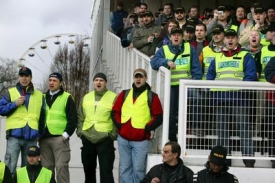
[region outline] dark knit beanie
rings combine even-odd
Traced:
[[[62,75],[60,73],[56,72],[53,73],[49,75],[49,78],[52,77],[54,77],[60,80],[61,82],[63,80]]]
[[[95,75],[93,79],[94,82],[95,78],[101,78],[105,80],[107,83],[107,78],[105,74],[100,72],[96,74]]]

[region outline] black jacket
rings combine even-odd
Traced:
[[[193,183],[193,171],[184,165],[182,160],[180,158],[179,161],[178,165],[179,164],[176,170],[169,175],[168,174],[169,171],[168,168],[167,164],[164,163],[156,165],[150,169],[150,170],[143,179],[143,180],[140,181],[140,183],[151,183],[151,181],[153,178],[158,177],[159,178],[161,183]]]
[[[77,112],[75,103],[71,95],[70,95],[67,101],[65,111],[67,119],[67,124],[65,130],[68,134],[70,137],[74,132],[76,127],[77,121]],[[50,108],[58,96],[63,94],[64,92],[63,88],[60,88],[60,91],[54,95],[50,95],[49,91],[46,92],[45,97],[46,101],[46,105]],[[56,136],[51,134],[50,133],[47,127],[46,127],[44,136],[41,138]]]
[[[12,175],[8,167],[5,165],[4,175],[3,178],[2,183],[12,183],[13,182],[12,177]]]
[[[198,172],[198,173],[194,175],[194,183],[238,183],[238,179],[234,175],[227,172],[229,168],[226,164],[221,171],[222,172],[216,173],[214,173],[210,168],[209,162],[207,162],[205,166],[206,168]]]
[[[26,167],[28,174],[28,178],[29,176],[30,183],[35,183],[36,180],[42,168],[42,166],[40,162],[39,163],[38,165],[29,165],[29,163]],[[51,179],[49,183],[56,183],[54,176],[54,175],[53,173]],[[15,183],[17,183],[17,174],[15,174],[13,178],[14,182]]]

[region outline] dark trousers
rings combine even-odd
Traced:
[[[179,86],[171,86],[170,93],[170,106],[169,123],[169,140],[172,141],[177,141],[177,133],[178,129],[177,128],[178,118],[178,114],[179,96]]]
[[[82,162],[84,168],[85,178],[85,183],[96,183],[96,176],[97,158],[98,156],[100,171],[100,183],[114,183],[113,170],[113,166],[115,158],[115,155],[114,150],[115,152],[114,144],[113,140],[109,137],[105,140],[99,143],[95,144],[92,143],[84,137],[82,135],[82,141],[83,145],[81,154]]]

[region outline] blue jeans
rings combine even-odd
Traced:
[[[177,126],[178,120],[178,114],[179,108],[178,110],[179,102],[179,86],[171,86],[170,95],[170,104],[169,123],[169,140],[172,141],[177,141],[176,135],[177,135],[178,130]],[[190,116],[190,121],[192,121],[192,128],[197,128],[199,127],[201,111],[200,113],[201,104],[200,102],[201,97],[199,92],[198,90],[194,88],[190,88],[189,90],[188,88],[188,99],[191,104],[192,108],[191,106],[189,110]]]
[[[30,140],[20,139],[13,137],[9,137],[7,141],[5,159],[5,163],[10,170],[13,176],[15,175],[16,171],[17,164],[20,151],[21,151],[21,167],[23,167],[27,165],[27,151],[29,147],[33,145],[37,145],[37,140],[35,139]]]
[[[118,145],[120,159],[119,157],[119,167],[120,183],[138,183],[145,177],[146,169],[147,155],[149,148],[149,140],[137,141],[129,141],[125,139],[120,136],[119,135],[117,139]]]
[[[231,153],[230,138],[230,130],[230,126],[232,123],[232,121],[235,122],[237,129],[238,134],[240,138],[242,153],[245,156],[254,156],[253,147],[253,143],[252,141],[250,127],[249,128],[248,110],[246,106],[230,104],[230,106],[227,102],[228,105],[221,105],[216,108],[216,120],[217,128],[216,128],[218,136],[218,145],[222,145],[223,146],[227,149],[229,155]]]

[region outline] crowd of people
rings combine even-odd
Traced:
[[[130,22],[121,27],[121,31],[115,34],[121,38],[122,47],[131,49],[135,48],[149,57],[152,69],[158,70],[162,65],[171,71],[170,115],[169,124],[169,141],[177,141],[177,129],[179,93],[179,79],[231,81],[239,81],[246,82],[251,81],[268,82],[275,82],[265,72],[270,72],[267,67],[269,62],[275,55],[275,5],[264,6],[263,4],[253,2],[247,7],[240,5],[236,7],[224,5],[205,9],[200,16],[198,6],[190,6],[187,12],[183,6],[176,7],[171,3],[165,3],[155,15],[149,10],[146,3],[135,3],[134,11],[127,17],[122,17],[121,21]],[[209,105],[215,109],[213,112],[215,117],[210,120],[214,121],[218,139],[217,144],[224,146],[230,154],[233,149],[230,140],[229,128],[235,127],[240,139],[241,149],[243,156],[254,157],[254,151],[252,137],[253,121],[257,122],[256,131],[261,133],[255,135],[269,139],[267,147],[263,151],[268,153],[271,158],[275,155],[273,132],[267,132],[263,129],[274,129],[273,121],[274,107],[274,92],[270,91],[245,92],[238,90],[212,88],[207,93],[193,89],[188,89],[188,97],[193,107],[189,109],[191,116],[190,133],[202,137],[205,133],[202,126],[204,116],[195,114],[202,114],[203,110],[202,104],[205,98],[212,98],[214,102]],[[243,160],[246,167],[254,167],[255,161],[250,159]],[[254,117],[249,117],[254,111],[258,115]],[[272,167],[275,168],[275,161],[272,161]],[[231,164],[230,159],[227,164]],[[254,100],[257,102],[248,102]]]
[[[131,182],[135,183],[142,182],[156,183],[161,182],[184,182],[189,183],[220,182],[224,180],[228,182],[237,183],[238,179],[233,175],[227,172],[231,163],[226,157],[232,150],[228,140],[229,136],[225,125],[228,121],[224,114],[231,115],[239,133],[243,156],[254,156],[252,138],[249,132],[250,127],[246,100],[248,96],[236,90],[210,89],[209,96],[215,99],[213,106],[218,106],[215,111],[215,120],[218,138],[217,144],[211,151],[205,169],[194,174],[192,170],[185,166],[181,158],[181,149],[177,141],[177,119],[179,99],[179,79],[235,81],[255,81],[275,83],[275,10],[273,6],[265,8],[259,3],[255,3],[251,6],[249,14],[244,6],[239,6],[235,9],[229,6],[221,5],[214,9],[207,8],[201,17],[197,6],[191,6],[187,13],[184,7],[174,8],[173,4],[165,3],[159,14],[154,14],[148,9],[147,3],[136,3],[133,13],[128,14],[123,8],[123,3],[119,2],[116,11],[111,14],[111,30],[121,38],[122,47],[135,48],[151,58],[151,68],[157,71],[162,65],[171,71],[171,82],[169,132],[169,140],[162,149],[163,163],[152,167],[146,175],[146,160],[150,145],[151,132],[158,128],[163,123],[163,116],[162,105],[157,94],[152,91],[147,81],[147,72],[141,68],[134,70],[132,87],[117,94],[107,89],[107,76],[100,72],[95,74],[93,78],[94,90],[86,94],[82,99],[78,109],[71,94],[65,91],[62,86],[63,78],[60,73],[54,72],[49,75],[48,84],[49,90],[44,94],[32,85],[32,69],[25,67],[20,68],[18,75],[18,83],[4,94],[0,101],[0,115],[6,116],[6,148],[5,161],[0,163],[0,182],[6,183],[17,182],[21,183],[25,182],[66,183],[70,182],[69,162],[71,157],[70,152],[70,138],[75,130],[82,143],[81,156],[85,177],[85,183],[96,182],[97,158],[99,163],[100,182],[114,183],[113,168],[115,157],[114,141],[117,140],[119,153],[119,178],[122,183]],[[266,98],[266,103],[257,104],[267,109],[266,114],[267,128],[274,129],[273,121],[275,93],[271,91],[256,93],[258,98],[262,97]],[[200,106],[192,109],[192,133],[199,136],[203,135],[201,125]],[[195,89],[189,89],[188,96],[193,100],[189,101],[196,106],[202,105],[198,99],[202,98],[202,93]],[[254,167],[255,161],[249,158],[243,160],[246,167]],[[272,137],[273,131],[263,135],[270,137],[269,146],[274,147],[275,141]],[[16,169],[20,152],[21,152],[21,168]],[[275,155],[274,148],[269,148],[269,156]],[[272,167],[275,168],[275,162],[272,161]]]

